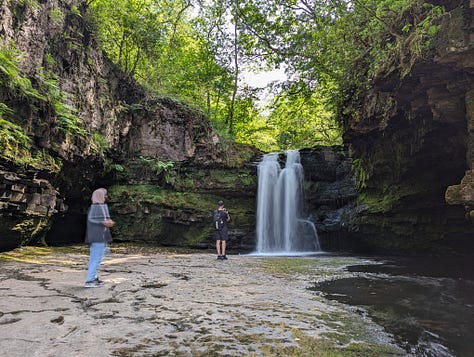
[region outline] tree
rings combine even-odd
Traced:
[[[340,117],[349,96],[356,95],[353,88],[365,88],[374,76],[398,70],[402,76],[426,50],[437,29],[435,22],[442,12],[439,7],[428,4],[423,0],[210,0],[126,0],[118,2],[111,0],[91,0],[91,5],[96,14],[104,47],[111,58],[127,73],[158,93],[176,97],[203,109],[221,134],[234,136],[239,142],[254,143],[271,150],[320,143],[329,144],[341,142],[335,118]],[[287,82],[272,88],[276,99],[264,112],[259,112],[256,93],[247,89],[240,79],[243,69],[265,70],[284,67],[288,77]]]

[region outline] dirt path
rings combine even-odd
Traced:
[[[107,283],[102,287],[91,289],[83,288],[88,255],[84,249],[70,252],[52,250],[45,253],[40,262],[0,261],[0,351],[3,356],[274,356],[354,355],[358,350],[365,356],[402,355],[401,351],[392,345],[388,336],[362,313],[328,301],[307,289],[315,279],[341,274],[345,263],[331,263],[328,257],[277,259],[233,255],[226,261],[216,261],[214,255],[204,253],[182,254],[164,252],[156,254],[114,253],[107,256],[100,270],[100,278]]]

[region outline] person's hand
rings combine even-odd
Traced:
[[[110,220],[106,220],[102,222],[104,226],[110,228],[114,226],[115,224],[115,222],[113,220],[109,219]]]

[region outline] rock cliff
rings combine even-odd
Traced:
[[[474,73],[474,24],[473,19],[474,3],[467,1],[436,1],[447,9],[441,21],[434,51],[428,58],[415,62],[408,75],[402,76],[400,67],[387,70],[374,79],[372,87],[348,104],[350,114],[345,119],[345,131],[344,140],[349,147],[357,176],[360,193],[357,210],[351,223],[352,238],[379,251],[414,253],[427,252],[445,253],[453,251],[472,251],[474,239],[472,218],[474,205],[473,197],[474,139],[473,133]]]
[[[233,167],[239,165],[239,157],[232,158],[232,149],[224,153],[222,140],[212,129],[209,122],[201,112],[170,99],[153,96],[116,69],[104,55],[95,39],[93,26],[86,2],[77,0],[63,1],[12,1],[0,2],[0,45],[1,53],[0,90],[2,143],[3,151],[0,155],[0,184],[1,200],[0,249],[4,250],[33,240],[43,240],[53,221],[62,218],[68,208],[67,223],[81,221],[92,190],[98,186],[112,184],[113,175],[125,168],[120,163],[132,157],[152,158],[156,163],[179,162],[203,166],[224,165],[230,160]],[[76,240],[83,234],[82,223],[65,228],[53,227],[53,231]],[[9,138],[15,138],[13,145]]]
[[[199,247],[212,247],[211,212],[219,198],[224,200],[232,215],[231,246],[242,251],[252,250],[255,243],[256,164],[261,154],[250,147],[236,147],[223,141],[212,129],[203,113],[171,99],[153,96],[122,73],[105,57],[96,41],[86,2],[75,0],[30,1],[13,0],[0,2],[0,143],[4,149],[0,154],[0,250],[7,250],[19,245],[34,242],[55,244],[83,241],[86,210],[92,190],[100,186],[108,187],[111,209],[117,222],[114,232],[116,240]],[[407,75],[400,75],[400,68],[391,68],[374,78],[371,88],[362,91],[349,102],[344,124],[346,147],[303,149],[301,154],[306,180],[306,211],[318,228],[323,249],[353,249],[403,253],[471,251],[473,246],[474,92],[473,3],[465,0],[448,1],[436,0],[447,8],[432,56],[415,62]]]
[[[315,223],[319,237],[321,249],[325,251],[348,250],[354,250],[351,240],[347,239],[349,235],[348,228],[357,203],[358,194],[354,175],[352,171],[352,160],[346,147],[340,146],[327,147],[321,146],[308,149],[300,149],[301,159],[305,176],[304,209],[309,219]]]

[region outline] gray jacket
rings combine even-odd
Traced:
[[[86,236],[85,243],[102,242],[112,242],[112,237],[109,228],[104,226],[103,223],[106,220],[111,220],[110,216],[109,211],[107,204],[93,204],[88,208],[87,225]]]

